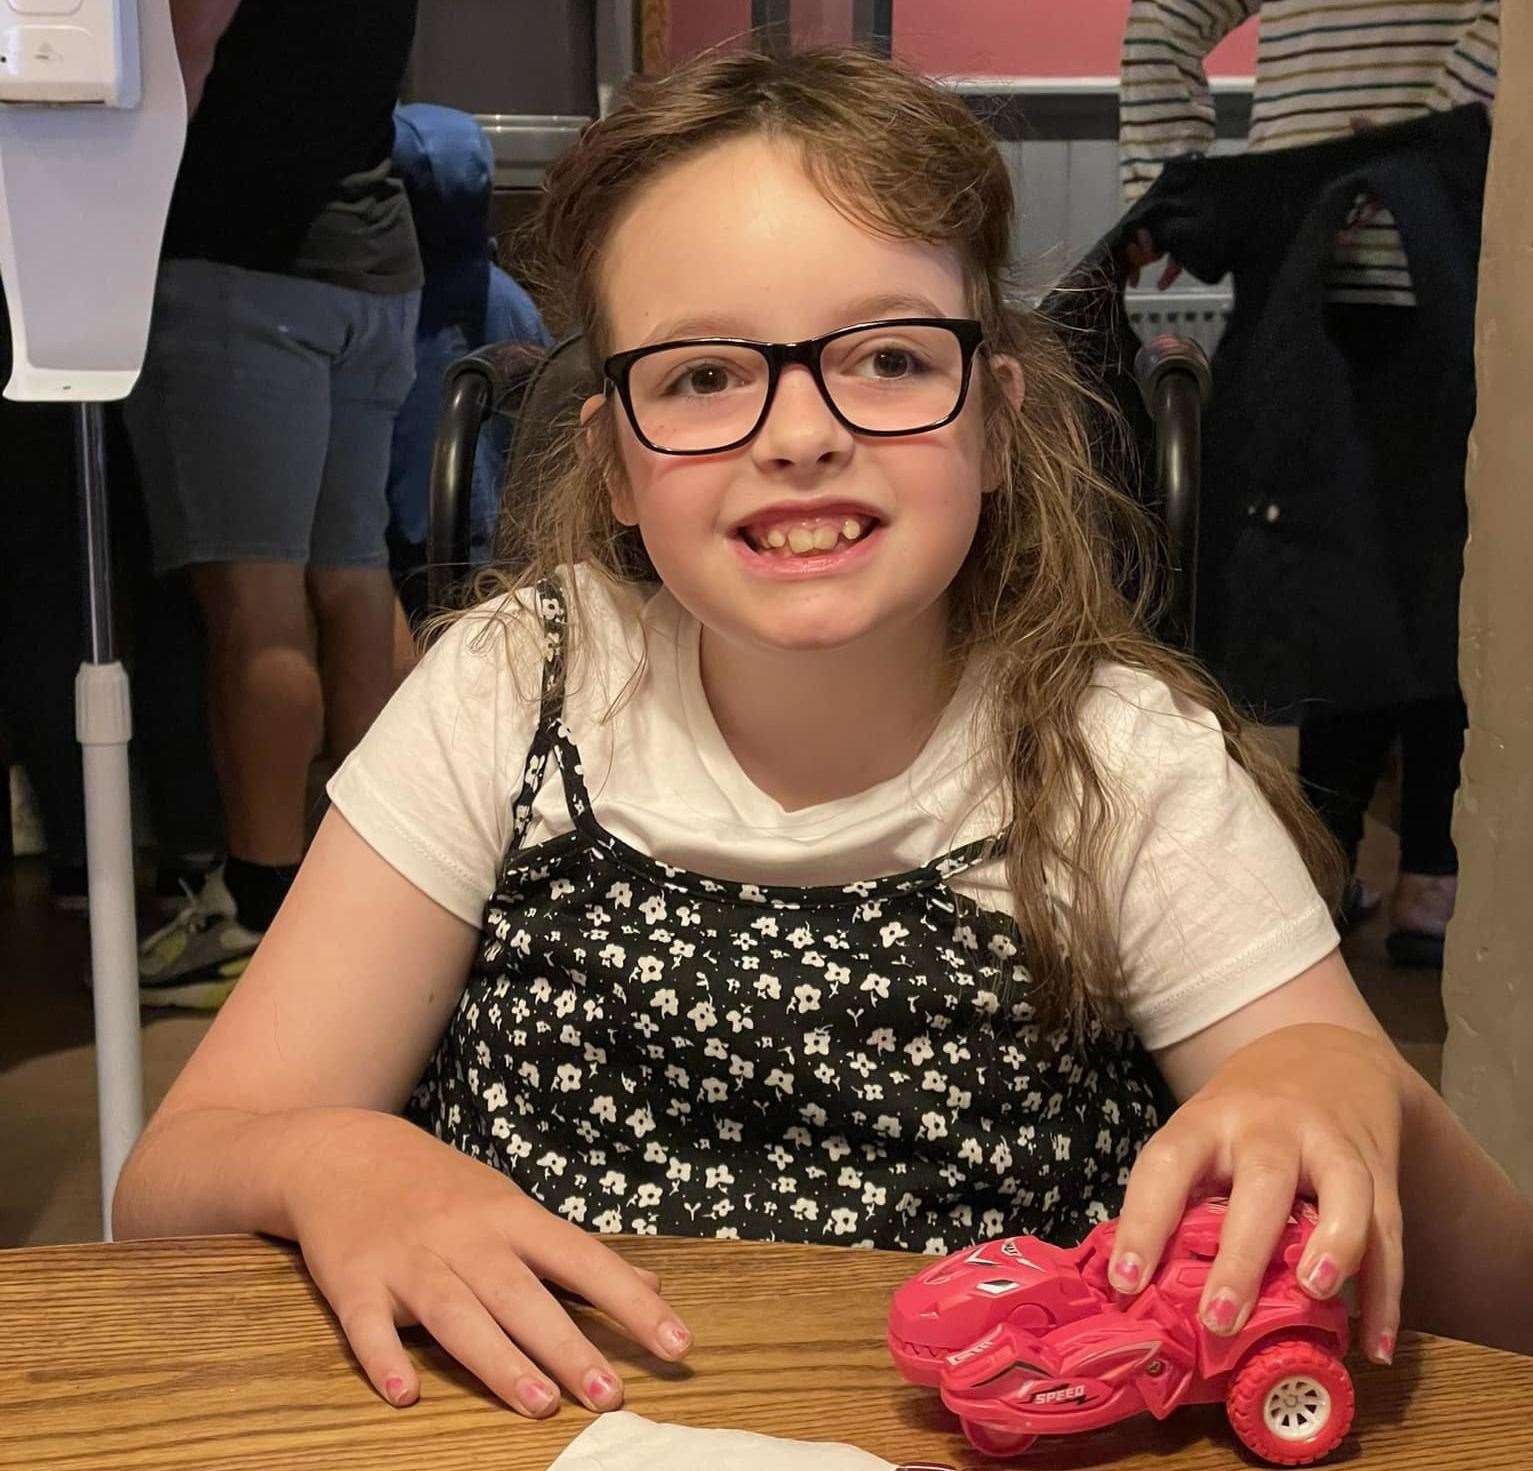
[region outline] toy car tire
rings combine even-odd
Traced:
[[[1283,1338],[1260,1345],[1241,1365],[1230,1382],[1226,1400],[1228,1418],[1242,1442],[1256,1455],[1276,1465],[1306,1466],[1330,1453],[1346,1436],[1353,1418],[1355,1402],[1351,1379],[1336,1353],[1306,1339]]]
[[[973,1448],[984,1454],[995,1456],[1017,1456],[1027,1451],[1038,1437],[1034,1435],[1009,1432],[968,1419],[960,1420],[961,1428]]]

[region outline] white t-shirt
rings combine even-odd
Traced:
[[[971,668],[924,749],[905,773],[852,796],[790,812],[754,785],[735,761],[712,716],[699,675],[699,625],[664,589],[615,588],[584,570],[579,575],[581,613],[563,714],[581,761],[597,822],[658,862],[729,881],[798,886],[843,884],[923,867],[955,848],[996,833],[1001,825],[999,794],[972,750],[972,715],[981,680]],[[1118,786],[1124,811],[1105,878],[1110,911],[1116,909],[1129,1017],[1147,1048],[1163,1047],[1192,1035],[1294,977],[1337,946],[1336,930],[1286,832],[1244,771],[1229,760],[1216,719],[1151,676],[1122,666],[1103,666],[1080,717],[1102,769]],[[329,784],[331,799],[352,827],[396,870],[450,912],[478,927],[511,834],[512,812],[539,717],[540,647],[524,628],[507,629],[489,603],[461,617],[433,646]],[[550,762],[523,846],[530,848],[572,830],[557,766]],[[989,909],[1013,911],[1002,862],[995,859],[955,875],[949,885]]]

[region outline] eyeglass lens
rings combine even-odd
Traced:
[[[913,432],[942,422],[954,412],[963,389],[964,353],[956,334],[941,326],[877,326],[836,338],[825,345],[820,360],[825,387],[836,408],[855,429],[898,433]],[[769,388],[768,359],[756,348],[715,344],[692,344],[663,350],[635,360],[629,374],[629,394],[637,427],[658,449],[698,451],[730,445],[751,434],[761,416]]]

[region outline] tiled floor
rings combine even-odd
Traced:
[[[57,914],[49,905],[43,866],[33,859],[0,871],[0,1247],[94,1239],[100,1235],[100,1193],[97,1175],[94,1065],[91,998],[86,986],[88,939],[85,919]],[[1383,955],[1384,920],[1380,915],[1347,939],[1346,949],[1363,991],[1406,1055],[1435,1084],[1439,1079],[1444,1025],[1438,973],[1393,970]],[[207,1027],[206,1018],[175,1013],[146,1013],[143,1034],[146,1107],[153,1108]],[[1384,827],[1372,827],[1363,857],[1363,875],[1386,888],[1393,859],[1393,837]]]

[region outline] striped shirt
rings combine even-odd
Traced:
[[[1211,150],[1215,135],[1214,108],[1203,60],[1225,35],[1260,11],[1256,74],[1248,146],[1253,151],[1304,145],[1352,133],[1355,118],[1383,125],[1476,101],[1491,106],[1497,81],[1499,0],[1155,0],[1131,0],[1124,40],[1120,102],[1120,166],[1124,194],[1131,204],[1145,192],[1168,157]],[[1412,305],[1409,273],[1399,234],[1386,210],[1370,213],[1359,199],[1360,219],[1340,236],[1327,294],[1331,300]]]

